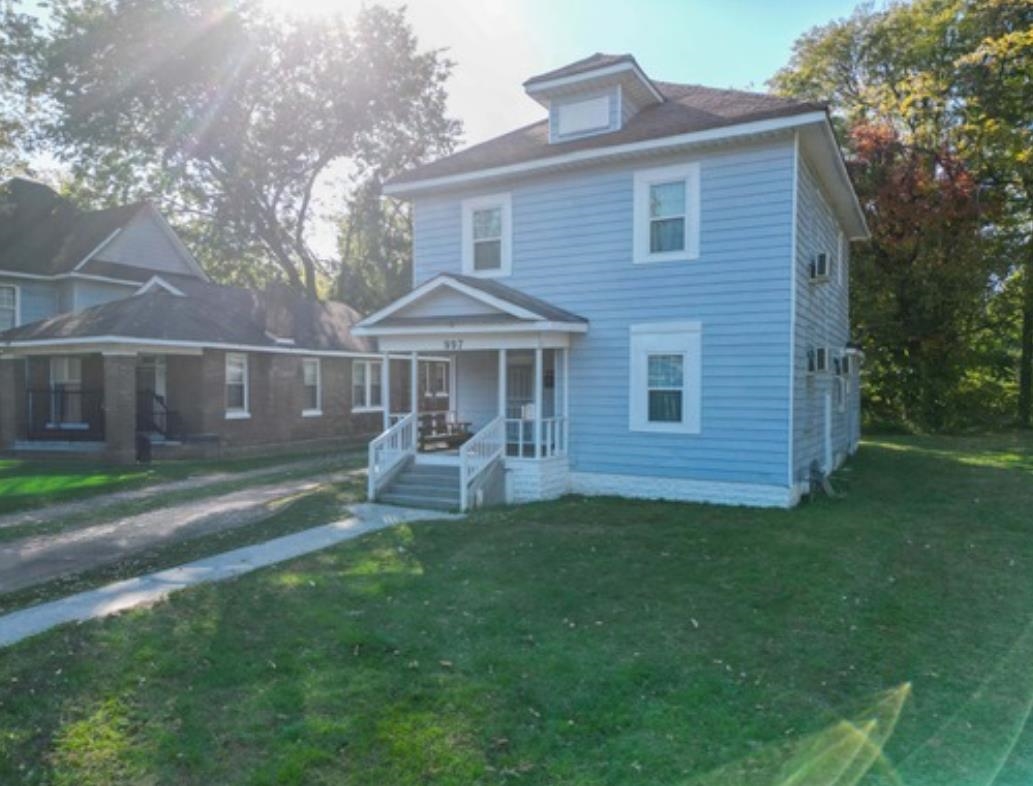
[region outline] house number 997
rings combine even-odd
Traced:
[[[444,340],[444,346],[445,350],[452,351],[458,351],[462,349],[463,344],[463,340]]]

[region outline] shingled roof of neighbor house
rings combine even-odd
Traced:
[[[186,276],[160,276],[183,294],[178,295],[160,287],[153,287],[145,292],[73,313],[67,313],[0,333],[0,346],[25,342],[58,342],[71,339],[123,339],[180,342],[192,345],[236,345],[260,348],[301,349],[320,351],[372,352],[375,348],[371,341],[352,335],[351,328],[361,318],[357,311],[342,302],[312,300],[292,291],[278,302],[285,304],[294,324],[290,335],[277,338],[267,331],[266,313],[272,299],[268,292],[214,284]]]
[[[148,203],[142,202],[95,211],[81,212],[70,202],[45,185],[20,178],[13,178],[0,185],[0,270],[50,275],[70,272],[115,231],[125,227]]]
[[[568,141],[550,143],[548,117],[539,121],[403,173],[388,181],[389,190],[420,181],[530,162],[577,151],[592,150],[735,125],[750,122],[828,110],[826,104],[794,100],[770,94],[649,80],[665,100],[642,108],[615,131],[581,137]],[[631,55],[597,55],[531,78],[525,85],[531,87],[538,82],[585,73],[622,62],[635,63]]]

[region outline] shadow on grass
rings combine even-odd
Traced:
[[[1033,763],[1033,741],[1024,728],[1033,689],[1033,643],[1028,634],[1033,595],[1033,550],[1028,512],[1032,484],[1025,472],[969,464],[921,452],[866,446],[839,482],[845,495],[787,512],[582,498],[482,513],[462,522],[422,524],[395,528],[228,584],[188,591],[156,609],[40,637],[0,656],[0,782],[76,782],[447,784],[492,783],[997,784],[1029,783]]]

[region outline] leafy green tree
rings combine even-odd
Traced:
[[[365,6],[350,25],[342,19],[273,16],[254,0],[231,4],[218,0],[55,0],[52,7],[53,24],[38,33],[29,86],[47,112],[38,126],[37,144],[58,151],[93,198],[109,202],[147,195],[158,200],[173,217],[204,240],[209,253],[227,261],[231,276],[253,260],[271,261],[286,282],[315,296],[320,280],[334,276],[335,260],[321,260],[310,246],[320,193],[332,193],[345,202],[348,183],[389,176],[394,171],[451,150],[460,127],[445,115],[445,83],[452,65],[437,51],[421,51],[402,10]]]

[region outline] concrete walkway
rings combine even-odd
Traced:
[[[150,547],[252,524],[271,515],[275,502],[313,491],[322,485],[342,482],[361,473],[361,469],[285,480],[175,505],[98,524],[0,543],[0,592],[5,593],[50,581],[67,574],[80,572],[114,562]]]
[[[331,546],[369,532],[410,521],[456,519],[461,517],[436,512],[371,504],[361,504],[348,508],[353,515],[346,519],[202,559],[176,567],[27,608],[0,617],[0,647],[7,646],[62,624],[99,618],[158,601],[179,590],[198,584],[225,580]]]
[[[223,472],[193,476],[181,480],[152,485],[137,489],[98,495],[81,500],[50,505],[0,516],[0,529],[26,525],[47,523],[84,513],[96,516],[106,508],[127,502],[145,500],[164,494],[203,489],[220,483],[255,480],[288,472],[309,469],[315,471],[329,469],[340,466],[343,461],[354,459],[359,453],[346,453],[325,455],[309,460],[292,460],[242,472]]]

